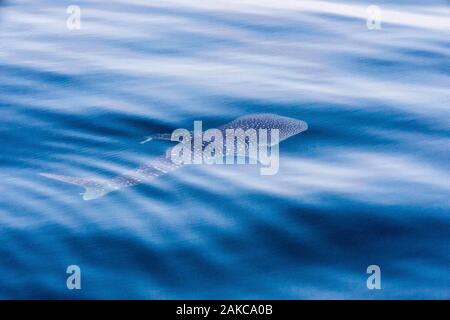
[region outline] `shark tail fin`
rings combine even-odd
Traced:
[[[80,186],[85,188],[85,192],[81,194],[84,200],[91,200],[99,198],[112,191],[117,190],[109,182],[105,180],[84,178],[69,176],[52,174],[48,173],[39,173],[40,175],[51,179],[56,180],[75,185]]]
[[[143,137],[146,139],[142,141],[139,143],[143,144],[150,141],[155,140],[171,140],[171,134],[167,133],[158,133],[160,134],[155,134]]]

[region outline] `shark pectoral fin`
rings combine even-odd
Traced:
[[[116,189],[109,182],[105,180],[91,179],[60,175],[45,173],[39,173],[39,175],[52,179],[75,185],[80,186],[85,188],[85,192],[81,194],[84,200],[91,200],[102,197],[104,195]]]
[[[167,140],[171,141],[171,134],[167,133],[158,133],[160,134],[155,134],[143,137],[146,139],[140,142],[142,144],[143,144],[150,141],[155,140]]]
[[[144,138],[147,138],[139,143],[141,144],[144,144],[152,140],[153,140],[153,138],[149,136],[145,136]]]

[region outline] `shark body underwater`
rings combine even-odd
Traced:
[[[91,200],[99,198],[111,192],[134,186],[143,183],[147,182],[180,168],[184,164],[177,164],[173,162],[169,156],[170,152],[166,152],[165,155],[157,157],[133,170],[110,179],[88,178],[77,177],[53,174],[49,173],[41,173],[39,174],[48,178],[83,187],[85,188],[85,192],[81,194],[84,200]],[[228,123],[217,128],[224,134],[227,129],[242,129],[245,131],[249,129],[253,129],[257,131],[260,129],[268,129],[266,130],[278,129],[280,142],[309,129],[307,123],[301,120],[267,113],[261,113],[242,116]],[[171,140],[171,134],[156,134],[147,138],[143,143],[153,139]],[[249,146],[245,145],[246,149]],[[168,151],[172,150],[169,147]],[[204,148],[205,144],[201,147]]]

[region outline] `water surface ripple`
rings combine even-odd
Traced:
[[[76,1],[82,11],[82,30],[66,29],[67,7],[74,1],[7,1],[0,8],[0,298],[275,298],[279,299],[344,298],[384,299],[450,298],[450,119],[450,26],[448,1],[376,1],[382,12],[382,29],[369,31],[366,26],[366,4],[355,2],[248,0]],[[188,166],[160,179],[86,202],[79,195],[82,189],[38,176],[38,172],[110,178],[162,154],[170,144],[161,140],[139,145],[144,135],[192,127],[194,120],[203,120],[205,126],[216,127],[240,116],[260,111],[306,120],[309,130],[280,144],[280,172],[274,176],[261,176],[255,166]],[[82,291],[66,289],[66,268],[74,263],[82,269]],[[373,263],[382,267],[382,290],[368,290],[366,268]]]

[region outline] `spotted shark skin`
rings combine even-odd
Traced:
[[[59,181],[84,187],[85,191],[82,195],[84,200],[93,200],[101,197],[111,192],[134,186],[143,183],[147,182],[176,170],[184,165],[172,162],[169,156],[171,148],[169,148],[164,155],[157,157],[133,170],[111,179],[86,178],[60,175],[49,173],[40,173],[42,176]],[[241,129],[245,130],[252,129],[256,130],[263,129],[279,129],[279,142],[280,142],[309,129],[307,123],[303,121],[274,114],[261,113],[255,114],[245,115],[217,128],[225,136],[226,129]],[[155,139],[170,140],[171,134],[157,134],[152,136],[148,136],[142,143]]]

